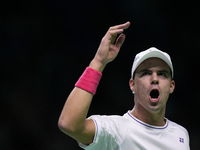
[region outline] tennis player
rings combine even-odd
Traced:
[[[131,72],[131,78],[129,81],[130,88],[134,95],[134,104],[133,109],[128,111],[122,116],[114,115],[108,116],[94,115],[86,118],[90,105],[99,83],[103,72],[107,64],[115,59],[125,39],[125,34],[122,32],[130,26],[130,22],[126,22],[125,24],[117,25],[109,28],[102,40],[94,58],[79,79],[71,93],[67,99],[59,119],[58,124],[61,131],[78,141],[80,147],[87,150],[189,150],[189,136],[187,130],[183,127],[165,118],[166,105],[169,95],[174,92],[175,82],[173,79],[174,73],[172,62],[168,54],[154,47],[148,49],[137,54],[134,60]]]

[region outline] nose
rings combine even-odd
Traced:
[[[157,73],[153,72],[155,73],[152,73],[152,79],[151,84],[159,84],[158,76]]]

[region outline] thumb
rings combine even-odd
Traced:
[[[121,47],[125,40],[125,36],[126,38],[125,34],[121,34],[117,39],[115,44],[117,48],[121,48]]]

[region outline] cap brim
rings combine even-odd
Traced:
[[[169,60],[169,58],[168,58],[162,53],[158,51],[152,51],[146,54],[140,59],[135,67],[135,71],[137,69],[140,64],[144,61],[149,58],[159,58],[166,62],[170,69],[172,73],[172,79],[173,77],[173,68],[172,64]]]

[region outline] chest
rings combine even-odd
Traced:
[[[187,139],[186,135],[182,132],[181,132],[174,130],[170,130],[164,129],[164,130],[144,128],[131,128],[129,129],[128,129],[124,139],[120,146],[121,146],[122,149],[131,150],[162,150],[160,149],[165,150],[188,150],[189,148],[189,141],[187,141]]]

